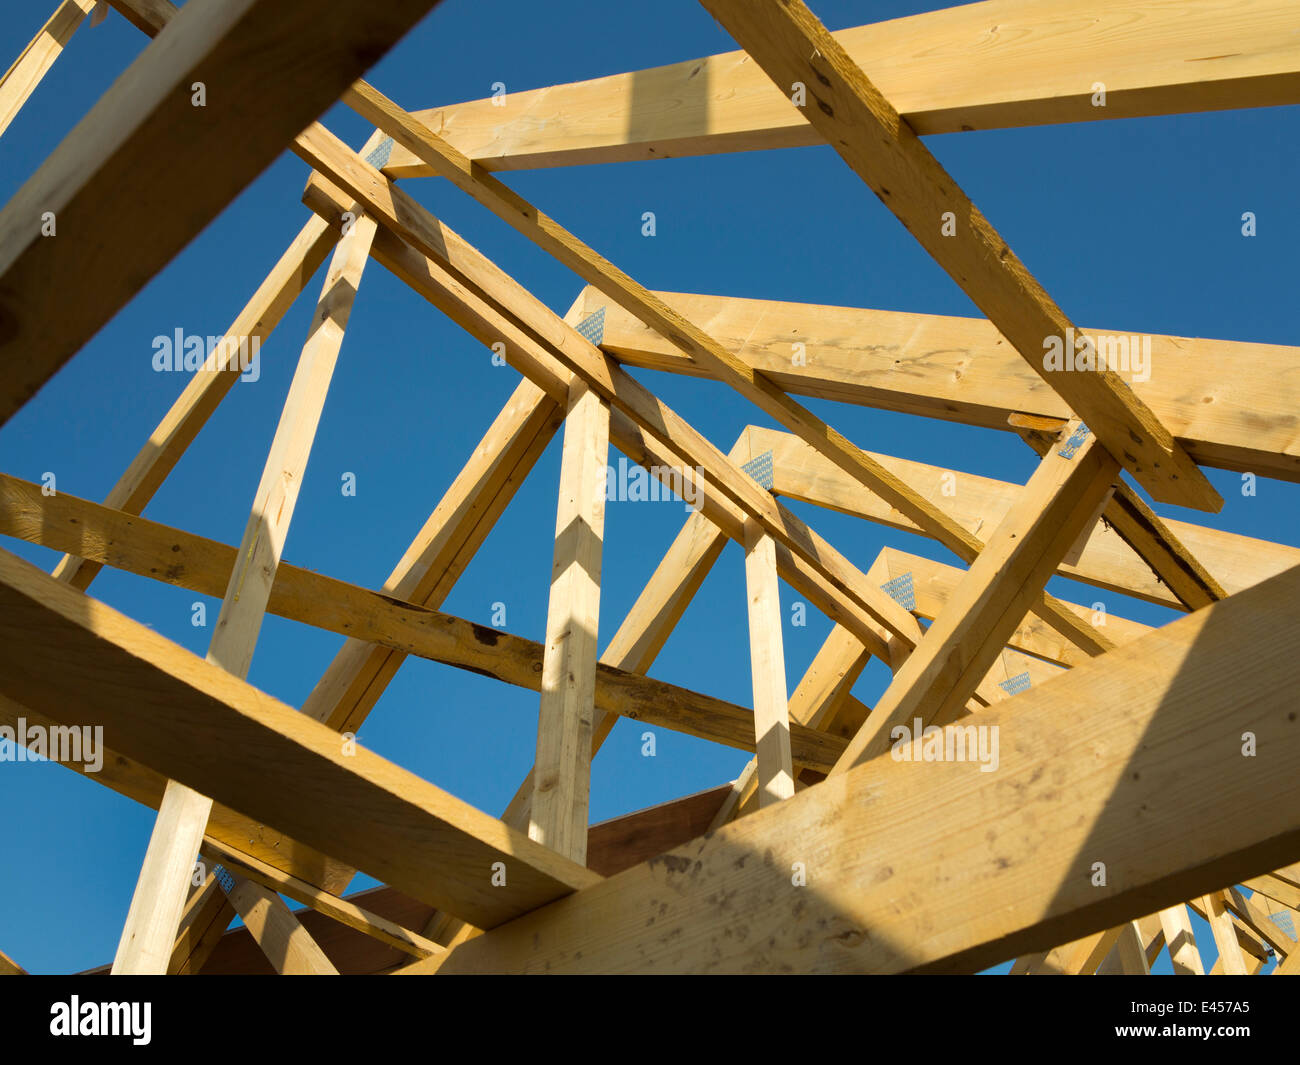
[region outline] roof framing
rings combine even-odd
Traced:
[[[1132,388],[1114,372],[1048,369],[1043,346],[1077,331],[919,139],[930,133],[1300,102],[1300,32],[1284,0],[1209,0],[1194,6],[1096,0],[1093,19],[1072,19],[1069,0],[993,0],[831,34],[799,0],[701,0],[746,51],[518,94],[504,123],[487,100],[408,113],[360,77],[438,1],[336,2],[327,20],[303,0],[111,0],[152,41],[0,213],[0,423],[8,420],[286,147],[308,164],[305,225],[231,324],[227,338],[269,337],[332,249],[334,255],[240,546],[222,544],[140,516],[239,376],[226,344],[199,369],[101,505],[0,473],[0,533],[64,553],[52,576],[0,550],[0,727],[103,724],[111,739],[100,783],[159,811],[113,971],[439,972],[964,972],[1013,961],[1012,972],[1148,973],[1163,950],[1175,971],[1220,972],[1298,971],[1292,922],[1300,915],[1300,736],[1295,727],[1300,549],[1163,517],[1120,475],[1127,470],[1156,501],[1215,511],[1223,504],[1199,464],[1300,481],[1294,348],[1152,336],[1162,371]],[[988,317],[987,321],[648,290],[489,172],[804,145],[828,142]],[[523,378],[379,591],[283,563],[282,548],[363,271],[372,258],[517,370]],[[352,742],[408,654],[536,691],[540,708],[535,765],[496,819]],[[445,613],[442,602],[563,425],[547,628],[537,641]],[[599,826],[589,826],[590,762],[622,717],[755,753],[737,781]],[[603,653],[598,653],[606,459],[611,444],[676,491],[700,498]],[[792,396],[877,407],[1019,433],[1039,459],[1025,486],[863,450]],[[744,552],[753,709],[646,676],[729,540]],[[580,276],[588,285],[561,317],[396,183],[439,174]],[[104,565],[223,599],[207,661],[85,594]],[[348,637],[300,709],[285,706],[245,682],[265,612]],[[749,425],[726,453],[627,371],[633,366],[721,381],[784,428]],[[955,554],[959,567],[885,547],[865,573],[784,504],[782,496],[923,536]],[[1,134],[93,4],[65,0],[0,82]],[[779,581],[831,618],[830,634],[789,694]],[[1055,574],[1185,613],[1159,629],[1047,594]],[[921,757],[922,739],[1008,735],[994,780],[981,764]],[[377,128],[359,152],[315,120],[339,98]],[[873,657],[890,675],[870,707],[853,693]],[[196,122],[192,85],[216,77],[225,89]],[[386,886],[345,898],[357,870]],[[1094,861],[1111,870],[1100,891],[1088,876]],[[1243,734],[1261,740],[1254,758],[1239,757]]]

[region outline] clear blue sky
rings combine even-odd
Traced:
[[[942,136],[927,143],[1073,320],[1125,330],[1292,344],[1297,343],[1295,174],[1300,171],[1300,109],[1277,109]],[[974,316],[972,305],[830,148],[803,149],[510,174],[509,183],[650,288]],[[287,544],[286,560],[374,588],[381,584],[520,378],[373,262],[363,280]],[[185,383],[182,375],[152,372],[152,338],[165,333],[221,334],[309,215],[299,200],[308,169],[287,154],[260,177],[0,432],[0,469],[34,481],[54,471],[60,490],[98,501],[111,487]],[[154,813],[61,766],[1,763],[0,770],[0,947],[34,972],[71,972],[112,960]],[[447,0],[372,72],[369,80],[410,110],[487,96],[496,80],[514,91],[692,58],[736,47],[698,4],[684,0],[647,7],[577,1],[547,5]],[[498,815],[533,760],[538,696],[465,672],[409,658],[361,733],[362,743],[483,809]],[[145,512],[150,518],[229,543],[238,542],[320,283],[317,277],[263,349],[261,381],[236,387]],[[508,630],[539,640],[544,632],[559,455],[558,435],[444,606],[447,611],[488,624],[494,601],[506,603]],[[6,201],[147,42],[116,13],[100,28],[83,27],[0,143],[0,194]],[[742,553],[730,544],[652,670],[653,676],[750,705]],[[600,820],[732,780],[746,755],[659,729],[657,758],[640,757],[640,725],[622,721],[593,766],[591,817]],[[862,447],[1023,483],[1035,458],[1013,435],[814,401],[809,404]],[[680,503],[619,503],[608,507],[600,643],[607,642],[684,519]],[[405,187],[561,314],[583,283],[450,186],[425,178]],[[298,706],[342,642],[334,635],[268,617],[249,676],[252,684]],[[192,592],[108,571],[93,584],[93,594],[202,656],[212,631],[191,626]],[[1222,514],[1161,513],[1295,545],[1296,487],[1261,479],[1256,498],[1242,498],[1238,474],[1207,471],[1226,501]],[[726,451],[746,423],[770,424],[760,412],[720,385],[643,373],[642,378]],[[953,562],[940,546],[851,518],[793,506],[864,571],[884,544]],[[833,30],[941,6],[912,0],[865,4],[820,0],[813,9]],[[0,65],[17,55],[47,16],[55,0],[22,0],[0,22]],[[805,628],[785,627],[786,674],[792,689],[831,626],[813,610]],[[1158,625],[1173,613],[1107,593],[1110,611]],[[364,142],[370,127],[338,106],[324,120],[353,146]],[[884,687],[884,669],[873,663],[855,689],[870,704]],[[9,540],[2,545],[49,569],[55,554]],[[1057,594],[1092,603],[1096,591],[1056,579]],[[1239,217],[1248,209],[1258,216],[1258,237],[1242,238]],[[641,213],[656,212],[657,236],[641,236]],[[340,494],[344,471],[357,474],[356,498]],[[1212,941],[1198,920],[1202,949],[1212,958]],[[798,597],[782,587],[783,614]]]

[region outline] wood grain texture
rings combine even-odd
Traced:
[[[919,135],[1300,103],[1300,50],[1293,40],[1294,14],[1286,0],[1221,0],[1163,5],[1129,0],[1092,0],[1083,19],[1074,0],[989,0],[841,30],[833,34]],[[744,52],[730,52],[637,71],[523,91],[511,87],[504,109],[492,98],[415,111],[415,115],[488,170],[510,170],[664,158],[821,144],[820,136]],[[396,178],[430,174],[428,166],[399,145],[385,169]],[[1092,106],[1093,84],[1107,85],[1106,107]]]
[[[1048,367],[1044,358],[1045,342],[1054,336],[1062,343],[1076,335],[1073,325],[873,83],[800,0],[751,5],[734,0],[702,0],[704,4],[780,87],[806,83],[809,99],[802,113],[1027,361],[1106,445],[1113,455],[1157,500],[1217,512],[1224,503],[1202,472],[1168,430],[1113,369],[1078,372]],[[943,233],[944,218],[955,219],[956,231],[951,237]]]
[[[598,878],[412,774],[363,749],[346,754],[337,734],[107,607],[71,589],[7,553],[0,553],[0,655],[5,695],[67,724],[104,726],[106,743],[164,775],[326,851],[415,897],[489,927]],[[497,888],[490,883],[493,862],[505,862],[509,883]],[[279,785],[286,776],[296,781],[292,790]]]
[[[902,763],[880,758],[454,949],[439,971],[820,972],[976,971],[1011,958],[1089,936],[1283,864],[1300,855],[1300,730],[1291,693],[1300,676],[1293,644],[1300,627],[1300,567],[1166,626],[986,712],[982,723],[1001,727],[1001,767],[992,775],[965,761]],[[1256,759],[1239,756],[1243,728],[1269,738]],[[808,862],[808,886],[791,886],[791,863]],[[1107,887],[1093,887],[1093,862],[1107,862]]]
[[[657,294],[736,354],[789,392],[1007,431],[1017,413],[1066,420],[1070,408],[985,319],[668,292]],[[1131,322],[1084,329],[1091,335],[1151,336],[1150,378],[1130,385],[1198,463],[1292,481],[1300,480],[1300,440],[1289,399],[1300,377],[1296,347],[1153,334]],[[698,376],[703,372],[673,345],[590,286],[582,294],[587,314],[607,306],[602,349],[630,365]],[[802,344],[806,365],[794,364],[795,344]],[[1225,357],[1236,368],[1233,374],[1222,374]]]
[[[292,138],[436,4],[437,0],[400,0],[380,6],[361,0],[343,0],[323,19],[315,3],[232,0],[227,3],[188,3],[105,94],[0,213],[0,350],[6,370],[0,377],[0,422],[6,421],[134,295],[286,147]],[[214,82],[205,108],[192,106],[192,84]],[[41,216],[48,211],[56,215],[57,236],[41,236]]]

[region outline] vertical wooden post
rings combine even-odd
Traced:
[[[246,677],[353,301],[376,230],[375,223],[362,215],[338,246],[274,437],[209,648],[208,659],[240,678]],[[168,781],[112,969],[114,974],[164,974],[172,954],[186,898],[186,889],[212,806],[212,800],[175,781]]]
[[[794,781],[789,732],[789,719],[781,624],[781,617],[774,542],[756,523],[748,522],[745,529],[745,560],[754,712],[759,803],[760,809],[794,795]]]
[[[1159,911],[1159,917],[1175,975],[1205,975],[1204,966],[1196,944],[1189,914],[1186,905],[1181,904]]]
[[[564,435],[552,578],[549,601],[529,837],[584,865],[586,858],[592,732],[594,717],[594,696],[610,408],[580,380],[572,384]]]

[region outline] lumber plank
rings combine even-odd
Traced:
[[[465,669],[534,691],[542,690],[544,644],[340,581],[281,561],[267,603],[267,612],[342,634],[366,646],[386,648]],[[125,515],[64,493],[47,498],[36,484],[0,474],[0,532],[57,549],[72,548],[82,556],[123,570],[209,595],[221,595],[241,553],[234,548],[138,517]],[[642,676],[602,660],[596,671],[595,701],[608,721],[598,726],[607,734],[617,717],[627,717],[746,750],[753,750],[753,714],[745,707]],[[793,742],[798,763],[826,770],[843,749],[843,740],[796,727]],[[130,786],[147,791],[148,783],[132,781]]]
[[[1055,336],[1062,345],[1076,337],[1074,326],[886,99],[801,0],[786,0],[755,6],[732,0],[701,0],[704,5],[780,87],[806,83],[810,98],[802,113],[1017,350],[1102,441],[1111,453],[1159,501],[1218,512],[1224,501],[1169,431],[1113,369],[1076,372],[1047,366],[1044,343]],[[944,237],[940,221],[947,211],[960,221],[955,240]]]
[[[1219,0],[1191,5],[1149,5],[1130,0],[1093,0],[1083,20],[1072,0],[1000,0],[952,7],[839,31],[833,35],[919,135],[1300,103],[1300,55],[1292,42],[1293,12],[1285,0]],[[791,104],[789,92],[774,87],[743,52],[730,52],[628,73],[510,93],[505,111],[489,98],[414,112],[477,163],[492,171],[580,165],[811,145],[822,140]],[[410,152],[397,147],[385,170],[396,177],[427,176],[431,170]],[[1100,80],[1107,88],[1106,107],[1093,106],[1093,86]]]
[[[1247,966],[1238,941],[1236,925],[1226,907],[1223,892],[1212,892],[1201,898],[1201,905],[1211,929],[1215,943],[1218,949],[1218,960],[1216,964],[1222,966],[1223,971],[1229,975],[1248,975]]]
[[[756,784],[760,806],[767,806],[793,796],[795,788],[790,742],[790,719],[786,684],[780,603],[774,542],[756,526],[752,526],[746,543],[745,564],[748,621],[754,710]]]
[[[1189,913],[1185,905],[1180,904],[1160,911],[1159,916],[1174,973],[1178,975],[1205,975],[1204,965],[1197,947]]]
[[[917,533],[918,527],[854,481],[801,440],[789,434],[752,425],[746,429],[753,451],[773,453],[774,490],[777,494],[866,519],[896,529]],[[1300,549],[1173,519],[1161,519],[1171,535],[1205,566],[1227,593],[1235,593],[1300,563]],[[879,453],[875,457],[920,492],[942,501],[955,520],[974,533],[994,527],[1024,487],[1007,482]],[[1102,525],[1093,528],[1077,558],[1064,560],[1057,573],[1095,586],[1178,609],[1187,609],[1186,605],[1123,540],[1118,531]],[[1105,517],[1111,519],[1115,511],[1108,508]]]
[[[609,435],[609,408],[583,381],[573,382],[565,424],[541,684],[541,695],[528,836],[581,864],[585,865],[590,791],[590,762],[594,717],[601,574]]]
[[[322,263],[336,239],[331,228],[313,214],[225,333],[223,339],[190,381],[103,501],[106,507],[140,515],[242,372],[234,358],[242,341],[251,353],[253,343],[262,346]],[[66,555],[52,571],[57,578],[83,590],[94,580],[100,566]]]
[[[226,895],[252,936],[280,975],[338,975],[338,972],[293,913],[278,895],[249,880],[238,880]]]
[[[231,570],[209,647],[208,660],[242,679],[247,675],[352,306],[377,228],[373,221],[362,216],[336,249],[265,464],[234,566]],[[185,900],[184,890],[213,805],[212,799],[173,780],[168,781],[114,962],[114,974],[166,973]],[[287,927],[287,909],[269,898],[261,887],[240,885],[239,897],[230,899],[237,910],[258,905],[259,920],[267,921],[267,935]],[[301,963],[311,967],[314,958],[308,951]]]
[[[14,61],[0,80],[0,136],[7,129],[59,56],[77,28],[93,7],[95,0],[62,0],[37,34]]]
[[[1050,451],[958,586],[951,601],[901,668],[831,773],[841,772],[887,751],[898,727],[912,728],[915,720],[941,725],[951,723],[1018,625],[1067,550],[1096,514],[1096,509],[1119,474],[1118,463],[1091,435],[1074,452]]]
[[[890,598],[862,581],[860,572],[767,494],[702,435],[513,280],[317,123],[298,137],[294,150],[332,182],[337,182],[385,227],[391,228],[423,256],[431,279],[447,288],[435,275],[450,273],[459,287],[451,301],[460,309],[455,320],[476,319],[482,324],[471,331],[489,343],[505,340],[507,361],[540,384],[556,375],[536,361],[540,350],[510,319],[526,324],[533,337],[545,339],[545,356],[556,358],[649,434],[682,457],[687,470],[702,470],[710,486],[717,489],[850,599],[851,603],[906,640],[915,641],[915,621]],[[510,309],[505,319],[474,294],[487,293]]]
[[[312,121],[436,4],[438,0],[400,0],[380,6],[364,0],[339,0],[326,20],[309,0],[230,0],[224,3],[187,3],[159,35],[160,44],[147,47],[0,212],[0,424],[4,423]],[[208,86],[206,105],[200,109],[191,102],[196,81]],[[42,236],[42,214],[54,214],[58,236]]]
[[[1012,957],[1086,937],[1294,860],[1300,852],[1300,741],[1292,693],[1300,675],[1293,644],[1300,627],[1300,567],[1174,622],[984,713],[986,724],[1006,726],[996,783],[968,761],[897,763],[887,757],[862,765],[647,863],[458,947],[443,961],[439,973],[475,971],[804,972],[977,971]],[[1269,737],[1267,752],[1252,760],[1228,756],[1245,727]],[[791,887],[791,862],[809,862],[808,888]],[[1094,887],[1093,862],[1107,863],[1108,884]]]
[[[418,153],[442,175],[683,351],[689,358],[819,450],[866,487],[888,499],[896,507],[945,542],[964,542],[964,531],[953,525],[935,504],[913,492],[865,452],[652,293],[508,187],[473,164],[434,133],[362,80],[347,91],[344,99],[363,116]]]
[[[0,685],[7,696],[68,725],[103,725],[119,750],[154,770],[321,849],[420,900],[444,907],[486,929],[600,878],[362,747],[345,755],[336,733],[106,606],[57,581],[5,551],[0,558]],[[505,862],[509,878],[505,886],[491,885],[492,863]]]
[[[310,908],[414,957],[428,957],[441,953],[443,948],[419,934],[403,927],[356,903],[323,890],[263,863],[247,857],[218,844],[206,843],[203,852],[222,864],[270,890],[294,899]]]
[[[1005,431],[1014,430],[1011,419],[1018,415],[1068,420],[1071,410],[986,319],[657,291],[666,303],[703,327],[729,350],[789,392]],[[1131,386],[1199,464],[1293,481],[1300,479],[1300,441],[1295,432],[1287,399],[1296,376],[1297,349],[1292,346],[1153,334],[1145,330],[1107,325],[1084,329],[1089,335],[1127,336],[1144,345],[1150,337],[1150,358],[1142,373],[1132,374]],[[697,376],[705,373],[676,347],[589,285],[582,296],[587,314],[607,307],[602,349],[629,365]],[[1220,371],[1225,357],[1241,370],[1226,377]],[[803,360],[792,359],[801,344]]]

